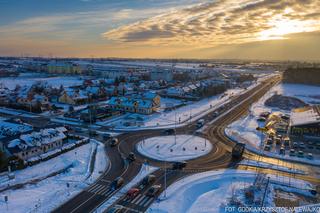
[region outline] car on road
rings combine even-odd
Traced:
[[[130,152],[127,158],[127,160],[131,161],[131,162],[136,160],[136,157],[134,153],[132,152]]]
[[[166,131],[165,129],[163,133],[166,135],[170,135],[175,134],[176,130],[175,132],[175,129],[166,129]]]
[[[175,162],[172,166],[172,169],[175,170],[180,170],[186,167],[187,166],[187,162],[183,161],[179,162]]]
[[[133,198],[137,196],[139,194],[140,190],[137,188],[132,188],[127,192],[127,196],[132,199]]]
[[[116,178],[112,183],[111,182],[110,188],[114,190],[115,190],[121,187],[124,183],[124,179],[121,177]]]
[[[142,185],[144,186],[148,185],[152,183],[156,180],[156,176],[151,174],[147,176],[142,180]]]
[[[111,138],[111,135],[107,133],[104,133],[102,136],[103,140],[107,141],[108,140]]]
[[[200,128],[204,126],[205,120],[203,119],[199,119],[201,120],[198,120],[196,125],[198,129],[199,128]]]
[[[154,185],[147,191],[146,195],[150,197],[154,197],[160,190],[161,189],[161,185],[159,183],[158,185]]]
[[[116,138],[112,138],[109,143],[109,144],[111,147],[115,147],[119,142],[120,141]]]

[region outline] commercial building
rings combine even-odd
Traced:
[[[294,136],[299,136],[316,137],[320,137],[320,105],[316,106],[312,106],[301,108],[299,108],[292,110],[290,118],[290,134]]]

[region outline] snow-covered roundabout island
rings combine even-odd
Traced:
[[[192,159],[208,154],[212,149],[212,144],[207,139],[196,136],[190,135],[171,135],[169,136],[162,136],[149,138],[142,141],[137,144],[136,148],[139,153],[145,156],[156,160],[173,162],[171,161],[180,161]]]
[[[284,199],[288,202],[301,200],[301,196],[314,197],[305,189],[310,187],[310,183],[295,179],[291,179],[280,176],[272,176],[258,175],[254,172],[226,169],[227,170],[212,171],[195,174],[182,179],[169,186],[166,193],[166,198],[164,192],[160,195],[159,199],[154,202],[147,211],[149,213],[200,213],[208,212],[212,213],[233,212],[260,212],[258,211],[250,211],[249,207],[256,207],[258,208],[262,206],[272,208],[276,210],[277,199]],[[311,205],[315,205],[312,203],[306,203],[299,201],[298,206]],[[265,193],[265,199],[262,198]]]

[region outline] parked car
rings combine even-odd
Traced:
[[[281,147],[279,153],[281,155],[285,155],[285,148],[283,147]]]
[[[300,142],[302,143],[299,143],[299,148],[301,149],[305,149],[306,148],[304,143]]]
[[[298,148],[298,143],[296,142],[293,143],[293,148]]]
[[[308,143],[308,149],[314,149],[314,143],[310,141]]]
[[[180,162],[175,162],[172,167],[173,170],[179,170],[184,168],[185,166],[186,168],[187,162],[183,161]]]
[[[136,159],[136,157],[134,153],[132,152],[130,152],[127,158],[129,161],[135,161]]]
[[[154,185],[148,190],[146,195],[150,197],[154,197],[160,190],[161,189],[161,185],[160,184],[158,185]]]
[[[119,142],[120,141],[116,138],[112,138],[109,143],[109,144],[111,147],[115,147]]]
[[[268,140],[267,138],[267,144],[269,145],[273,144],[273,140],[269,138]]]
[[[308,153],[307,156],[308,159],[313,159],[313,154],[312,153]]]
[[[295,150],[294,149],[290,149],[289,155],[291,156],[295,156]]]
[[[289,146],[290,144],[290,139],[287,137],[283,139],[284,144],[285,146]]]
[[[127,196],[131,198],[133,198],[137,196],[139,194],[140,190],[137,188],[132,188],[127,192]]]
[[[116,178],[110,185],[110,188],[114,190],[120,188],[124,183],[124,179],[121,177]]]
[[[298,157],[299,157],[303,158],[304,156],[304,152],[300,150],[298,153]]]
[[[270,151],[271,150],[271,146],[269,145],[265,145],[264,150],[266,151]]]
[[[277,137],[275,139],[276,144],[280,145],[281,143],[281,139]]]

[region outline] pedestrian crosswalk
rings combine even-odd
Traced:
[[[153,197],[147,196],[143,194],[140,194],[138,195],[134,198],[126,197],[123,199],[121,204],[126,205],[134,204],[135,206],[139,207],[144,208],[151,204],[154,199]]]
[[[111,189],[108,185],[105,185],[99,184],[98,183],[94,185],[85,191],[91,192],[91,193],[100,195],[108,197],[110,195],[115,191]]]

